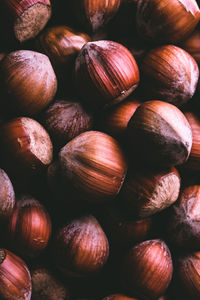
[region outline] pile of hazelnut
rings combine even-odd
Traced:
[[[200,10],[196,0],[50,0],[0,0],[0,99],[1,103],[0,118],[0,299],[7,300],[194,300],[200,299],[200,92],[199,74],[200,54]]]

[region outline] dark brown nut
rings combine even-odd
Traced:
[[[137,28],[140,34],[140,36],[152,42],[157,43],[175,43],[183,40],[192,33],[192,32],[198,23],[200,19],[200,11],[198,6],[195,0],[186,1],[184,0],[156,1],[158,0],[138,0],[137,3],[137,13],[136,18]]]
[[[31,282],[31,276],[28,268],[25,263],[22,259],[11,252],[5,249],[0,249],[0,274],[1,272],[0,281],[0,295],[1,299],[8,300],[17,300],[15,299],[24,300],[30,300],[31,298],[32,285]]]
[[[177,170],[173,167],[167,169],[151,170],[138,170],[134,172],[130,171],[127,175],[122,188],[119,195],[120,200],[122,204],[130,216],[131,215],[137,218],[143,218],[148,217],[161,211],[172,205],[178,198],[180,190],[181,180],[180,176]]]
[[[1,126],[0,131],[0,141],[1,145],[5,145],[1,149],[1,163],[8,172],[8,174],[11,174],[18,179],[22,181],[27,178],[40,173],[51,163],[53,154],[53,149],[51,141],[49,136],[45,129],[36,121],[34,119],[23,117],[19,117],[6,122]]]
[[[93,122],[93,118],[91,114],[85,110],[83,106],[80,103],[68,100],[58,100],[48,107],[48,108],[44,113],[42,118],[44,125],[51,137],[55,147],[60,148],[75,137],[84,132],[92,129]]]
[[[36,40],[35,44],[38,51],[46,54],[49,58],[55,71],[59,75],[71,75],[73,68],[74,62],[76,57],[80,51],[84,44],[91,41],[90,37],[84,33],[76,32],[70,28],[61,24],[60,26],[56,26],[48,28],[41,33]]]
[[[200,283],[199,285],[200,279],[200,251],[192,253],[182,256],[178,259],[176,271],[177,276],[181,285],[181,288],[187,296],[187,299],[198,300],[200,296]]]
[[[65,226],[59,230],[54,241],[53,246],[53,255],[56,266],[60,271],[68,276],[73,277],[82,277],[89,276],[101,270],[108,258],[109,252],[109,246],[108,241],[105,234],[97,220],[92,215],[88,215],[71,221]]]
[[[49,215],[43,205],[39,203],[36,199],[31,196],[26,195],[20,197],[16,203],[15,207],[11,216],[8,223],[8,230],[12,248],[13,248],[17,251],[23,255],[27,257],[33,257],[38,255],[43,250],[47,247],[51,234],[51,220]]]
[[[164,294],[168,287],[172,277],[173,267],[171,255],[169,250],[167,246],[164,241],[157,239],[159,240],[149,240],[141,243],[133,247],[129,251],[124,257],[122,261],[121,270],[120,276],[123,287],[131,294],[136,294],[140,297],[145,300],[154,299],[158,298]]]
[[[104,133],[96,131],[89,131],[81,134],[72,140],[62,148],[59,154],[59,162],[61,170],[61,177],[64,185],[70,182],[72,187],[74,187],[79,196],[92,203],[99,202],[103,202],[114,199],[119,192],[123,183],[126,173],[126,169],[127,167],[124,155],[117,141],[110,136]]]
[[[31,270],[32,290],[32,294],[31,299],[34,300],[69,300],[70,297],[68,288],[61,282],[47,269],[43,267],[36,267],[32,272]]]
[[[15,194],[12,183],[4,170],[0,169],[0,219],[7,219],[12,213],[15,203]]]
[[[73,9],[76,17],[79,21],[85,28],[95,32],[104,27],[107,22],[113,17],[118,10],[119,6],[120,6],[121,0],[112,0],[106,1],[108,0],[75,0],[72,4]]]
[[[102,112],[99,117],[98,123],[97,125],[100,131],[103,131],[111,135],[111,136],[118,137],[123,135],[127,127],[129,121],[137,108],[141,103],[140,101],[134,98],[130,97],[130,100],[129,98],[115,106],[109,109]]]
[[[200,246],[200,186],[196,185],[190,186],[184,189],[181,194],[177,202],[172,206],[171,211],[169,215],[168,221],[166,226],[170,243],[177,248],[182,251],[185,249],[194,250],[198,250]]]
[[[125,212],[119,207],[116,207],[116,204],[114,204],[104,208],[103,212],[101,216],[101,222],[104,229],[108,237],[109,241],[111,241],[115,247],[127,248],[145,240],[149,239],[151,237],[152,229],[152,218],[147,218],[139,220],[134,220],[133,218],[129,218]]]
[[[136,110],[128,124],[127,131],[127,143],[131,151],[136,151],[137,153],[136,157],[154,166],[170,166],[183,164],[188,159],[192,145],[192,133],[191,128],[184,114],[174,105],[161,101],[149,101],[140,105]]]
[[[2,96],[6,99],[2,99],[3,105],[5,105],[8,112],[19,113],[30,115],[36,114],[49,105],[55,95],[57,88],[57,80],[53,69],[48,57],[46,55],[36,52],[28,50],[19,50],[10,53],[5,57],[1,63],[0,72],[0,77],[1,81],[0,85]]]
[[[130,51],[120,44],[109,40],[100,40],[102,41],[90,42],[84,45],[77,58],[75,64],[75,80],[76,86],[79,90],[81,96],[94,108],[110,106],[123,100],[135,90],[139,82],[139,70],[135,60]]]
[[[191,99],[195,92],[197,86],[199,75],[199,71],[198,66],[196,62],[192,56],[184,50],[176,46],[172,45],[164,45],[151,50],[145,55],[142,61],[141,66],[141,89],[145,92],[143,92],[147,99],[158,99],[164,101],[169,102],[179,107],[186,103],[187,101]]]
[[[48,0],[20,0],[22,1],[16,0],[3,0],[9,12],[12,16],[13,20],[13,30],[15,37],[18,41],[23,42],[30,39],[35,37],[45,26],[51,16],[51,2]]]
[[[186,51],[195,59],[199,66],[200,62],[200,32],[199,30],[195,30],[190,36],[181,43],[178,45]]]
[[[184,113],[184,114],[188,121],[190,125],[192,132],[192,136],[193,138],[191,151],[187,162],[183,166],[189,170],[193,170],[196,171],[200,170],[200,121],[197,115],[194,114],[196,113],[190,112],[189,112]]]

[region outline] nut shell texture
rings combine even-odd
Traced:
[[[153,99],[158,99],[164,101],[169,102],[177,106],[181,106],[191,99],[195,92],[197,86],[199,75],[199,71],[198,66],[196,62],[192,56],[184,50],[176,46],[172,45],[166,45],[151,50],[146,54],[141,64],[141,73],[142,75],[141,86],[144,90],[146,97]]]
[[[26,50],[17,50],[19,51],[12,52],[7,55],[2,62],[0,72],[1,84],[1,88],[4,93],[6,98],[8,97],[6,105],[10,109],[18,112],[24,114],[32,115],[37,113],[43,109],[50,103],[54,96],[56,92],[57,88],[57,80],[55,74],[48,57],[45,55],[37,52]]]
[[[179,41],[184,40],[194,29],[198,23],[200,19],[200,11],[196,1],[194,0],[165,0],[161,1],[155,0],[137,0],[137,12],[136,19],[137,27],[138,31],[142,37],[148,39],[146,40],[154,41],[157,43],[175,43]]]
[[[153,299],[157,299],[164,294],[171,280],[173,268],[171,256],[170,252],[166,244],[161,240],[148,240],[137,245],[131,248],[124,258],[122,262],[122,266],[121,275],[123,285],[129,293],[133,294],[137,293],[139,297],[146,300]]]
[[[114,199],[117,195],[123,183],[127,168],[124,155],[119,145],[115,139],[104,133],[96,131],[89,131],[79,135],[62,148],[59,154],[59,161],[61,169],[61,174],[64,183],[66,181],[71,183],[72,185],[86,201],[99,202]]]
[[[138,156],[151,165],[164,166],[170,166],[182,164],[188,159],[192,145],[192,133],[191,128],[184,114],[174,105],[160,101],[149,101],[140,105],[136,110],[128,124],[127,130],[128,142],[132,150],[137,150]]]
[[[61,229],[59,231],[55,240],[54,247],[54,254],[56,265],[62,272],[72,277],[83,277],[94,274],[101,269],[106,262],[109,254],[109,245],[106,236],[97,220],[93,216],[89,215],[90,216],[84,216],[78,219],[73,220],[67,225]]]
[[[22,259],[11,252],[5,249],[0,249],[0,275],[1,273],[0,282],[0,295],[1,299],[8,300],[30,300],[31,298],[32,285],[31,284],[31,276],[29,271],[25,263]]]
[[[139,71],[135,60],[130,51],[120,44],[112,41],[104,40],[100,40],[102,41],[90,42],[84,45],[77,58],[75,64],[75,75],[76,85],[80,90],[81,95],[87,99],[94,108],[100,106],[100,107],[109,106],[123,100],[136,88],[139,82]]]

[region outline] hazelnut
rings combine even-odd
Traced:
[[[195,0],[186,1],[184,0],[156,1],[158,0],[138,0],[137,3],[137,7],[136,22],[138,31],[140,36],[152,42],[157,43],[176,43],[183,40],[192,33],[198,23],[200,19],[200,11],[198,6]]]
[[[174,203],[178,198],[180,190],[181,179],[179,174],[177,170],[173,167],[169,168],[160,170],[153,169],[155,170],[137,170],[134,172],[131,170],[127,175],[122,188],[119,195],[120,200],[125,210],[132,216],[142,218],[150,216],[161,211],[165,209]]]
[[[48,0],[24,0],[20,1],[16,0],[3,0],[3,1],[12,17],[13,21],[13,30],[15,37],[19,42],[23,42],[30,39],[35,37],[45,26],[51,16],[51,2]]]
[[[43,53],[48,56],[52,64],[57,75],[62,75],[64,72],[64,76],[69,75],[72,71],[75,59],[81,49],[85,43],[91,41],[90,37],[84,33],[76,32],[70,28],[61,24],[60,26],[56,26],[45,29],[37,38],[35,43],[38,51]]]
[[[200,62],[200,32],[199,30],[195,30],[190,36],[181,43],[178,45],[186,51],[195,59],[199,66]]]
[[[169,240],[172,245],[180,250],[198,250],[200,246],[200,186],[196,185],[190,186],[185,188],[182,192],[177,202],[171,207],[171,211],[168,218],[167,227],[167,232]]]
[[[103,40],[99,41],[86,43],[81,50],[75,62],[75,83],[77,88],[78,88],[83,99],[85,98],[94,109],[101,107],[111,106],[111,105],[121,101],[134,91],[138,85],[139,81],[139,71],[135,60],[130,51],[120,44],[107,40]]]
[[[16,203],[15,207],[11,216],[8,223],[9,233],[10,238],[12,247],[14,248],[27,257],[33,257],[37,255],[46,248],[51,234],[51,221],[50,217],[44,207],[37,200],[30,196],[25,195],[20,197]]]
[[[123,183],[126,173],[126,163],[124,155],[117,141],[110,136],[104,133],[96,131],[90,131],[83,133],[73,139],[62,148],[59,154],[59,162],[61,170],[61,177],[64,184],[69,183],[77,192],[79,196],[92,203],[105,201],[114,199],[119,192]]]
[[[8,172],[8,173],[15,177],[15,179],[19,181],[28,180],[33,176],[40,174],[51,162],[53,154],[53,150],[51,141],[49,136],[45,129],[36,121],[33,119],[24,117],[20,117],[8,121],[1,125],[0,132],[0,143],[4,145],[1,149],[1,163]]]
[[[4,170],[0,169],[0,218],[3,219],[7,219],[12,213],[15,203],[15,194],[12,183],[10,180],[10,179]]]
[[[91,215],[87,215],[73,220],[59,230],[54,241],[53,246],[53,251],[54,259],[56,266],[62,273],[66,274],[71,277],[82,277],[89,276],[99,271],[103,267],[107,260],[109,253],[109,245],[106,236],[96,218]]]
[[[176,46],[172,45],[165,45],[153,49],[148,52],[144,57],[141,63],[141,88],[145,96],[154,99],[158,99],[164,101],[169,102],[179,107],[186,103],[187,101],[191,99],[195,92],[197,86],[199,75],[199,71],[198,66],[196,62],[192,56],[184,50]]]
[[[104,111],[100,114],[98,123],[97,125],[100,131],[103,131],[109,134],[114,137],[121,137],[124,133],[127,127],[129,121],[137,108],[141,103],[140,101],[130,96],[130,97],[117,105],[108,109]]]
[[[114,0],[110,1],[104,0],[88,0],[84,1],[80,0],[75,0],[72,4],[73,11],[76,18],[83,26],[91,31],[95,32],[104,27],[107,22],[113,17],[118,10],[119,6],[120,6],[121,0]]]
[[[55,146],[56,147],[60,148],[75,137],[84,132],[92,129],[93,122],[93,118],[91,114],[85,110],[83,106],[80,103],[69,100],[58,100],[51,104],[48,108],[44,113],[42,117],[44,125],[50,135]]]
[[[138,220],[134,220],[133,218],[128,217],[126,213],[120,207],[116,207],[116,202],[114,206],[114,204],[104,208],[101,217],[101,222],[106,233],[109,239],[115,247],[128,248],[126,247],[132,246],[137,243],[141,242],[149,238],[151,234],[152,226],[152,222],[151,218],[147,218]]]
[[[184,114],[188,121],[190,125],[192,132],[192,136],[193,138],[191,151],[187,162],[184,165],[184,167],[190,170],[199,171],[200,169],[200,121],[198,117],[195,113],[191,112],[185,112]]]
[[[140,297],[145,300],[156,299],[163,295],[167,289],[171,280],[172,276],[173,268],[171,255],[169,250],[167,246],[164,241],[158,239],[156,240],[148,240],[141,243],[131,248],[122,260],[121,270],[120,274],[123,287],[131,294],[136,294]]]
[[[11,252],[5,249],[0,249],[0,274],[1,272],[0,281],[0,298],[7,300],[14,300],[18,299],[23,300],[31,300],[31,293],[32,289],[31,278],[30,273],[26,264],[22,259]]]
[[[179,281],[181,285],[181,287],[188,297],[187,299],[197,300],[200,296],[200,284],[199,286],[200,278],[200,252],[198,251],[199,252],[195,252],[184,255],[178,258],[176,272]]]
[[[13,112],[14,114],[19,113],[30,115],[36,114],[46,107],[52,100],[56,92],[57,86],[57,80],[55,74],[48,57],[45,55],[37,52],[26,50],[19,50],[10,53],[2,60],[0,70],[1,87],[2,97],[5,97],[3,105],[4,104],[9,112]]]
[[[129,122],[127,128],[127,143],[132,151],[136,152],[137,159],[140,159],[151,165],[160,167],[163,166],[170,166],[183,164],[188,159],[192,145],[192,133],[191,128],[184,114],[174,105],[161,101],[149,101],[140,105],[136,110]]]

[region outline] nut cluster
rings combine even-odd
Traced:
[[[199,104],[200,90],[199,79],[200,49],[200,3],[195,0],[82,0],[64,1],[40,0],[1,0],[0,8],[0,161],[0,298],[7,300],[141,300],[200,300],[200,121]]]

